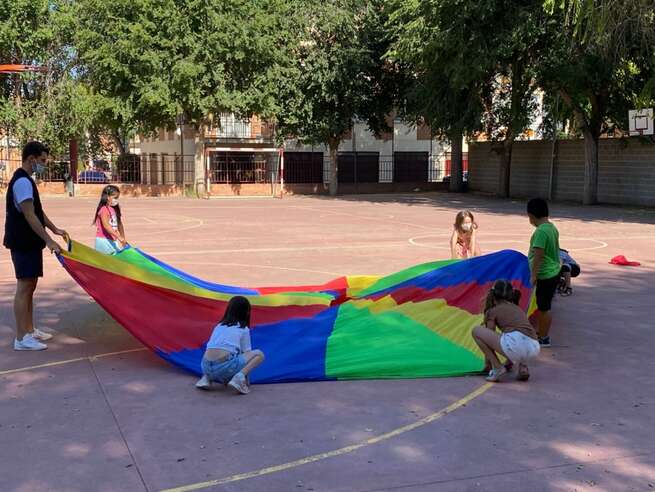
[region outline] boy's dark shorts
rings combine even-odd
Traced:
[[[548,279],[538,279],[536,286],[536,301],[538,310],[542,312],[546,312],[550,310],[553,298],[559,283],[560,276],[558,275]]]
[[[15,273],[17,279],[43,277],[43,249],[32,249],[30,250],[11,250],[11,256],[14,267]]]
[[[575,277],[579,276],[580,272],[580,267],[576,264],[569,265],[567,264],[563,264],[561,268],[561,270],[560,274],[563,274],[570,271],[571,277]]]

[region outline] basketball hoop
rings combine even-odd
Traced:
[[[630,136],[648,136],[654,134],[653,108],[637,110],[629,110],[629,132]]]
[[[44,72],[48,70],[44,67],[37,66],[33,65],[15,64],[0,64],[0,73],[5,73],[9,74],[14,73],[39,72]]]

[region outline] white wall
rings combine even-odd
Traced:
[[[154,153],[159,154],[164,153],[170,155],[180,154],[180,143],[179,136],[175,135],[179,138],[172,140],[161,140],[135,142],[134,146],[130,146],[135,154],[147,154]],[[184,156],[194,156],[196,149],[195,139],[184,138]]]
[[[393,163],[391,158],[394,152],[425,152],[430,153],[432,158],[431,167],[444,169],[445,165],[445,158],[444,154],[450,150],[450,144],[435,138],[431,140],[417,140],[417,130],[415,126],[396,121],[393,128],[393,139],[384,140],[376,138],[364,122],[356,122],[353,127],[356,149],[353,148],[353,138],[342,141],[338,148],[339,152],[378,152],[380,157],[380,181],[389,181],[393,173]],[[135,141],[131,146],[133,152],[144,154],[154,153],[158,154],[165,153],[172,156],[180,152],[179,136],[175,135],[176,139]],[[285,152],[322,152],[326,158],[324,162],[324,176],[328,175],[327,171],[329,151],[325,145],[309,145],[301,143],[294,139],[290,139],[285,142]],[[195,139],[184,138],[184,154],[188,156],[203,150],[196,147]],[[196,173],[200,176],[204,164],[200,155]],[[468,146],[464,141],[463,148],[464,153],[468,150]]]

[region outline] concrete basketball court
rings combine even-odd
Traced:
[[[13,272],[8,251],[0,257],[2,303],[0,313],[0,484],[1,492],[144,491],[491,491],[506,490],[555,491],[646,491],[655,489],[655,392],[654,323],[655,210],[553,204],[551,214],[561,233],[561,243],[581,263],[583,274],[575,280],[573,297],[555,299],[552,348],[543,350],[527,384],[508,379],[500,384],[486,384],[482,377],[257,385],[248,397],[221,390],[201,392],[193,388],[196,378],[171,366],[143,348],[84,293],[49,254],[36,299],[37,326],[56,334],[45,352],[13,352]],[[510,248],[525,252],[532,229],[524,213],[525,203],[449,194],[410,194],[316,198],[191,200],[181,199],[122,199],[128,241],[174,266],[213,281],[246,286],[319,283],[344,274],[385,274],[448,255],[448,240],[456,211],[470,207],[476,215],[482,252]],[[90,225],[96,202],[92,199],[45,198],[46,213],[76,239],[91,245],[95,231]],[[617,253],[642,263],[641,268],[618,267],[607,263]]]

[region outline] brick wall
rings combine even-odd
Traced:
[[[599,147],[599,166],[598,199],[601,203],[628,205],[655,206],[655,144],[636,138],[601,140]],[[529,141],[525,142],[514,142],[510,191],[511,196],[524,198],[538,196],[547,197],[551,162],[552,141]],[[580,140],[557,141],[553,166],[552,196],[554,200],[560,200],[581,202],[584,183],[584,142]],[[497,189],[499,156],[492,149],[491,142],[470,143],[469,152],[469,188],[473,191],[496,193]]]
[[[135,184],[117,184],[123,196],[137,197],[142,196],[150,197],[157,196],[185,196],[185,187],[178,185],[157,185]],[[43,195],[62,195],[66,193],[65,187],[63,182],[38,182],[39,193]],[[104,184],[77,184],[75,187],[75,196],[100,197]]]
[[[547,196],[550,170],[550,158],[552,150],[552,142],[534,142],[534,145],[515,145],[512,152],[512,172],[510,184],[510,196],[521,197]]]
[[[468,154],[469,164],[468,184],[470,190],[488,193],[496,193],[498,188],[498,172],[500,160],[498,154],[493,151],[490,142],[469,144],[469,150]]]

